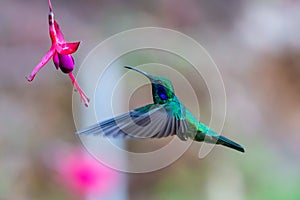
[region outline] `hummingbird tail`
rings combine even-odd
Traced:
[[[241,152],[245,152],[244,148],[240,145],[222,136],[218,136],[217,144],[221,144],[222,145],[236,150]]]

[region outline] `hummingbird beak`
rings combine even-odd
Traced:
[[[124,66],[125,68],[133,70],[138,72],[142,74],[151,80],[150,81],[154,80],[153,79],[151,75],[137,68],[130,66]]]

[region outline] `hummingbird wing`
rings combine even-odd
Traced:
[[[181,140],[187,140],[186,133],[188,129],[188,124],[184,117],[184,111],[177,102],[170,102],[165,104],[150,104],[133,110],[127,113],[123,114],[111,119],[109,119],[94,125],[84,130],[76,132],[79,134],[85,134],[102,135],[110,137],[123,138],[158,138],[165,137],[173,135],[177,135]]]

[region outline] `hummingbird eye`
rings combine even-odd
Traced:
[[[161,80],[157,80],[157,82],[156,83],[160,85],[162,85],[162,81]]]

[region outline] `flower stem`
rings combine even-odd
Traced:
[[[79,93],[81,98],[81,102],[82,100],[87,108],[89,104],[88,104],[90,100],[89,99],[88,97],[83,91],[80,87],[75,78],[72,72],[69,73],[70,80],[71,78],[72,83],[75,88]]]
[[[48,0],[49,7],[50,13],[52,11],[52,7],[51,0]]]

